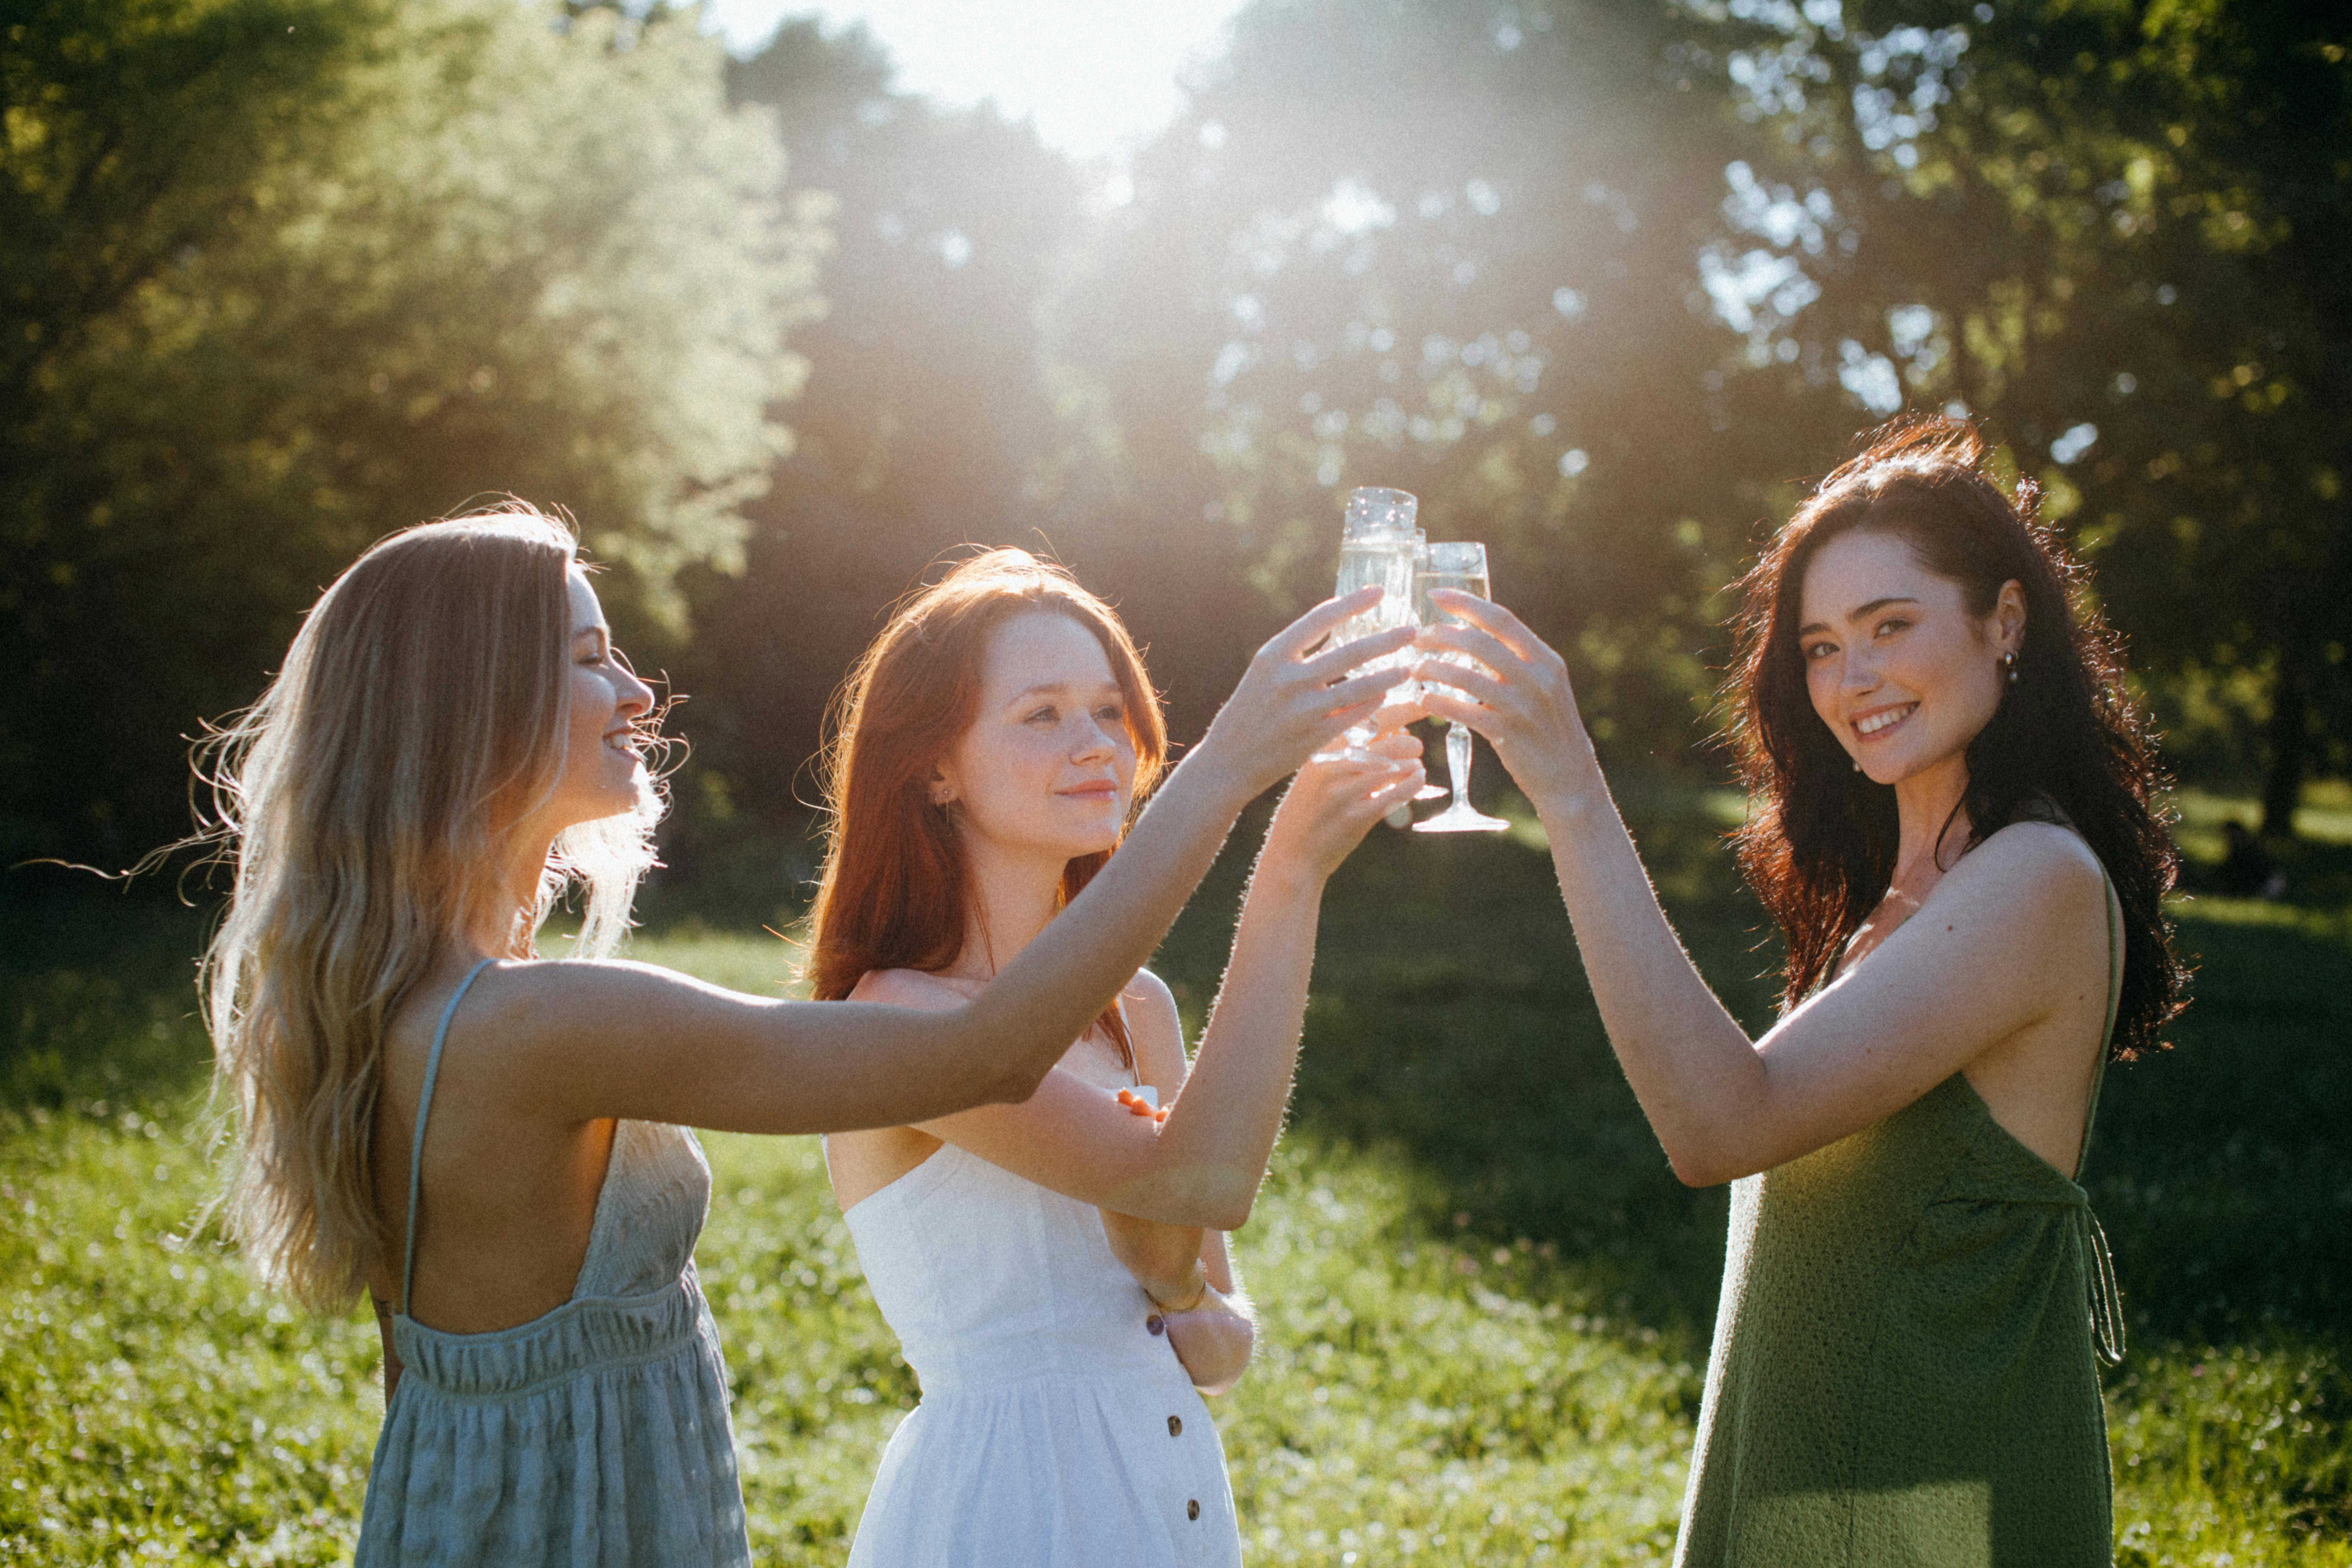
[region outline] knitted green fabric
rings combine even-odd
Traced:
[[[1723,1288],[1675,1563],[1696,1568],[2074,1568],[2112,1563],[2111,1477],[2095,1356],[2119,1354],[2120,1332],[2104,1240],[2082,1189],[2002,1130],[1964,1075],[1956,1073],[1907,1108],[1836,1143],[1735,1184]],[[2119,990],[2118,911],[2110,894],[2110,1037]]]

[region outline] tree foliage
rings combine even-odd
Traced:
[[[893,89],[889,61],[862,28],[825,31],[809,18],[790,22],[729,72],[735,100],[768,114],[791,176],[762,195],[825,221],[832,237],[822,264],[823,314],[793,336],[813,369],[794,415],[795,446],[774,468],[768,494],[748,507],[745,573],[694,572],[686,580],[694,635],[664,651],[665,665],[692,701],[684,714],[697,760],[666,855],[684,873],[703,842],[794,823],[825,700],[879,624],[879,612],[942,553],[965,541],[1038,544],[1062,431],[1038,341],[1044,302],[1083,218],[1074,173],[1030,131],[985,108],[949,111]]]
[[[782,334],[810,304],[812,234],[779,213],[780,154],[758,118],[726,105],[719,47],[684,24],[636,26],[500,0],[53,0],[0,39],[8,138],[0,169],[5,286],[15,305],[0,381],[0,666],[24,672],[25,705],[0,748],[0,850],[121,856],[173,831],[174,753],[196,718],[248,700],[316,588],[373,537],[497,491],[568,505],[597,555],[627,564],[620,598],[675,620],[674,574],[689,561],[739,562],[742,505],[762,490],[785,434],[769,412],[796,379]]]
[[[1197,81],[1187,115],[1141,161],[1133,208],[1117,216],[1102,263],[1066,331],[1105,392],[1130,459],[1160,483],[1196,489],[1210,521],[1241,539],[1256,586],[1292,605],[1328,591],[1340,497],[1352,485],[1391,484],[1419,493],[1431,537],[1487,540],[1499,594],[1569,651],[1599,734],[1627,747],[1678,752],[1694,741],[1718,637],[1712,596],[1731,574],[1778,474],[1799,468],[1842,411],[1794,408],[1769,425],[1739,419],[1726,387],[1734,343],[1712,318],[1692,259],[1717,226],[1717,192],[1737,136],[1664,53],[1674,36],[1652,6],[1601,4],[1395,5],[1382,0],[1263,0],[1238,19],[1229,51]]]
[[[1723,270],[1759,366],[1794,384],[1826,368],[1874,406],[1955,400],[1987,415],[2051,488],[2054,513],[2075,531],[2181,742],[2259,723],[2268,826],[2285,829],[2303,777],[2316,765],[2342,769],[2352,736],[2352,566],[2343,485],[2352,473],[2352,26],[2342,7],[2277,0],[2016,0],[1974,5],[1704,5],[1690,63],[1719,68],[1736,111],[1759,133],[1726,210],[1750,249]]]
[[[1979,412],[2085,552],[2183,757],[2200,769],[2264,764],[2275,826],[2305,773],[2352,763],[2352,572],[2344,512],[2352,132],[2340,11],[2299,0],[1255,0],[1128,175],[1076,168],[992,110],[947,110],[900,92],[875,40],[803,19],[735,62],[667,0],[26,0],[0,27],[0,658],[25,700],[0,749],[0,853],[126,857],[175,827],[178,736],[250,696],[315,588],[373,535],[500,490],[570,506],[604,559],[624,633],[695,698],[674,860],[748,824],[789,834],[824,701],[889,600],[958,542],[1046,544],[1123,605],[1189,732],[1268,629],[1328,584],[1340,496],[1363,482],[1416,490],[1433,535],[1487,540],[1498,592],[1568,652],[1605,745],[1683,759],[1706,734],[1725,582],[1857,427],[1908,403]]]

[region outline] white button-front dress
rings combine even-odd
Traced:
[[[888,1441],[856,1538],[849,1568],[1237,1568],[1242,1555],[1222,1446],[1208,1411],[1161,1331],[1153,1303],[1110,1251],[1097,1208],[1033,1184],[951,1145],[943,1145],[918,1168],[851,1206],[845,1217],[869,1285],[920,1384],[922,1398]]]

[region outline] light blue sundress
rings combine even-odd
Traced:
[[[488,960],[466,975],[438,1021],[418,1106],[412,1153],[404,1264],[392,1340],[404,1367],[375,1449],[356,1553],[357,1568],[435,1564],[512,1568],[635,1564],[749,1565],[750,1556],[729,1416],[727,1373],[691,1258],[709,1205],[709,1172],[692,1132],[668,1124],[619,1121],[572,1298],[535,1321],[507,1330],[474,1334],[438,1331],[409,1317],[424,1142],[449,1019]]]

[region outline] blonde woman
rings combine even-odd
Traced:
[[[980,997],[945,1011],[757,1000],[606,956],[622,931],[656,809],[642,758],[654,700],[620,657],[566,530],[520,510],[409,529],[368,551],[319,600],[262,701],[218,739],[219,833],[236,856],[233,901],[208,959],[209,1024],[241,1135],[227,1202],[232,1228],[264,1275],[317,1310],[339,1310],[365,1287],[384,1333],[387,1409],[362,1519],[358,1563],[747,1563],[720,1352],[690,1256],[707,1205],[709,1175],[688,1126],[784,1133],[908,1123],[1030,1093],[1149,954],[1244,805],[1376,703],[1383,677],[1344,678],[1400,637],[1307,654],[1358,602],[1322,605],[1261,649],[1237,691],[1100,879]],[[538,961],[531,936],[567,882],[586,889],[583,959]]]

